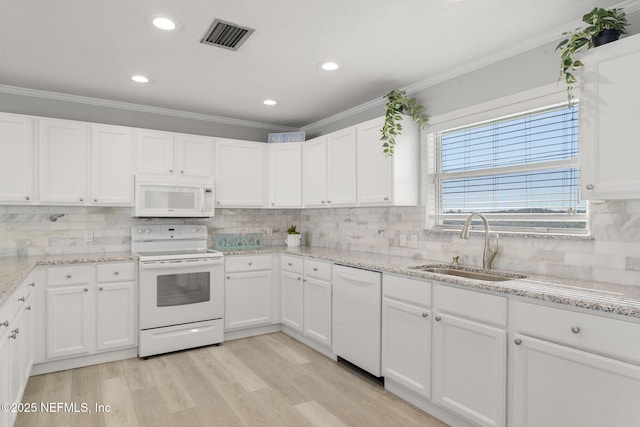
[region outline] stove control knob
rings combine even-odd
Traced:
[[[151,229],[147,228],[146,230],[145,228],[145,233],[149,234],[150,232],[151,234]]]
[[[144,233],[143,232],[143,230],[141,229],[137,229],[137,233],[140,234]]]
[[[191,232],[194,233],[196,233],[196,231],[200,231],[198,230],[200,229],[192,228]]]

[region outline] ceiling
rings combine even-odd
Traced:
[[[608,8],[618,3],[611,0],[184,0],[0,0],[0,85],[4,85],[62,93],[299,128],[383,96],[392,88],[402,88],[492,58],[498,58],[546,43],[578,23],[581,16],[596,5]],[[256,29],[254,33],[237,52],[201,44],[200,40],[215,18]],[[145,22],[151,15],[165,15],[177,20],[181,29],[164,33]],[[331,72],[321,70],[317,64],[328,60],[340,63],[341,69]],[[130,80],[133,74],[144,74],[152,80],[144,85]],[[279,105],[268,107],[262,104],[266,98],[276,99]]]

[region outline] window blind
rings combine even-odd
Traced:
[[[577,105],[571,108],[565,104],[548,107],[489,121],[442,131],[431,135],[433,165],[435,204],[433,215],[441,226],[459,226],[471,212],[483,212],[491,222],[492,227],[498,227],[544,231],[568,230],[578,232],[586,230],[586,203],[579,198],[579,166],[578,162],[579,144],[579,109]]]

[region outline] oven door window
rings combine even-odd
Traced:
[[[162,307],[186,305],[210,301],[210,272],[198,272],[196,273],[173,274],[157,276],[157,306]]]

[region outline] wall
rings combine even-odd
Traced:
[[[78,254],[87,253],[100,254],[106,252],[129,252],[131,248],[131,226],[146,223],[175,223],[206,224],[210,235],[209,248],[214,246],[213,234],[218,233],[236,233],[263,232],[266,245],[283,245],[287,228],[293,224],[299,224],[299,210],[281,210],[217,209],[214,217],[210,219],[144,219],[130,218],[131,208],[90,207],[0,206],[0,256]],[[92,231],[94,240],[88,243],[84,241],[85,231]],[[51,222],[50,215],[64,215]],[[271,235],[266,234],[271,229]]]

